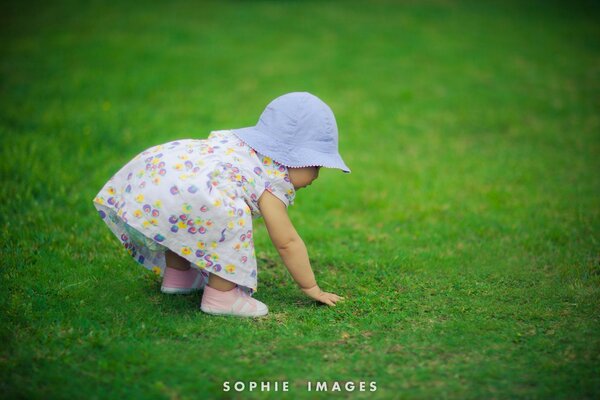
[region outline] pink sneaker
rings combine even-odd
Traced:
[[[168,267],[165,270],[161,288],[161,292],[169,294],[188,294],[200,290],[205,286],[206,278],[201,272],[194,268],[190,268],[184,271]]]
[[[205,286],[201,306],[201,310],[206,313],[216,315],[228,315],[244,317],[255,317],[267,315],[268,309],[265,304],[253,298],[238,286],[228,291],[220,291],[207,285]]]

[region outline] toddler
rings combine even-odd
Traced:
[[[288,217],[287,207],[294,203],[295,191],[308,186],[317,178],[321,166],[351,172],[338,153],[338,135],[336,121],[330,108],[316,96],[305,92],[293,92],[276,98],[264,110],[256,126],[239,129],[214,131],[204,140],[188,139],[175,141],[149,148],[132,159],[109,180],[94,199],[94,204],[103,220],[137,262],[163,277],[161,292],[180,295],[203,289],[201,310],[208,314],[253,317],[267,315],[268,307],[251,296],[257,291],[257,266],[253,242],[252,218],[263,216],[269,235],[289,272],[305,294],[318,301],[333,306],[344,297],[322,291],[315,280],[305,245]]]

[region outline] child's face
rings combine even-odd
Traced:
[[[316,179],[317,179],[320,167],[304,167],[300,168],[288,168],[289,177],[291,182],[296,190],[303,188],[309,185]]]

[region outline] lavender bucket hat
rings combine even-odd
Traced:
[[[347,173],[351,172],[342,159],[338,151],[338,130],[333,112],[324,102],[317,97],[307,92],[294,92],[280,96],[269,103],[261,115],[256,126],[237,129],[232,129],[235,135],[256,151],[285,166],[295,168],[313,166],[340,169]]]

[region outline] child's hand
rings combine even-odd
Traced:
[[[345,298],[332,293],[324,292],[320,289],[318,285],[315,285],[314,287],[306,289],[305,288],[301,288],[304,293],[310,297],[318,301],[333,307],[337,301],[343,301]]]

